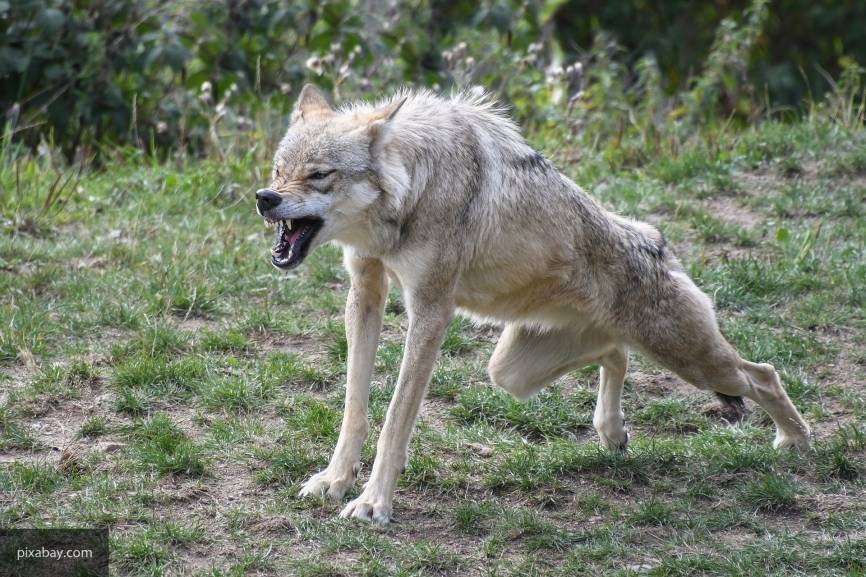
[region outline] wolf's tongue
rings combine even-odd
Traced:
[[[306,230],[307,226],[300,226],[292,230],[288,238],[289,245],[294,244],[301,234]]]

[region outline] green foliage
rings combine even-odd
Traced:
[[[133,339],[124,345],[112,347],[112,355],[115,360],[121,360],[138,355],[143,358],[166,358],[182,352],[188,346],[188,338],[186,334],[177,331],[167,325],[160,324],[136,333]]]
[[[71,149],[80,146],[93,146],[106,140],[128,142],[144,147],[178,145],[200,149],[208,144],[209,133],[221,123],[235,128],[249,121],[227,107],[243,86],[248,101],[265,87],[279,92],[278,85],[298,81],[302,67],[297,58],[290,57],[310,34],[315,23],[304,16],[313,3],[294,3],[290,5],[266,0],[240,4],[201,3],[155,6],[148,0],[112,0],[95,4],[74,0],[4,3],[0,55],[0,77],[14,79],[3,83],[2,102],[24,102],[19,126],[47,120],[57,142]],[[25,134],[33,142],[37,133]]]
[[[540,437],[563,436],[571,433],[575,433],[588,426],[591,421],[591,408],[594,402],[594,396],[588,391],[583,390],[567,395],[558,387],[551,387],[526,402],[517,401],[506,392],[489,387],[474,386],[468,388],[457,397],[457,404],[452,410],[453,416],[466,423],[481,422],[507,429],[512,429],[524,434]]]
[[[744,504],[757,510],[768,511],[776,511],[794,506],[796,502],[796,485],[788,478],[774,474],[768,474],[758,479],[748,483],[740,490],[739,497]]]
[[[113,541],[112,556],[113,560],[118,566],[131,571],[137,570],[140,574],[160,573],[171,556],[170,547],[199,541],[204,533],[198,526],[183,526],[167,521],[150,526],[146,530],[130,535],[125,535]]]
[[[272,395],[273,389],[270,385],[261,386],[239,378],[217,378],[209,381],[202,386],[200,391],[204,405],[211,410],[223,410],[233,412],[248,412],[259,406]]]
[[[26,463],[14,462],[0,470],[0,490],[7,494],[17,491],[27,491],[35,493],[49,493],[54,491],[62,484],[63,476],[55,467],[46,463]]]
[[[160,414],[139,424],[135,432],[137,450],[139,462],[145,469],[153,470],[161,474],[171,474],[189,476],[200,476],[205,473],[207,466],[207,461],[201,446],[189,438],[168,416]]]
[[[15,449],[30,449],[35,448],[37,444],[29,430],[24,426],[18,420],[7,406],[0,406],[0,449],[4,450]]]
[[[730,109],[737,112],[747,112],[752,108],[753,98],[740,92],[750,86],[747,76],[749,61],[755,45],[762,33],[769,14],[768,0],[754,0],[745,15],[745,23],[740,27],[731,19],[722,20],[702,73],[685,99],[686,113],[692,121],[706,120],[708,116],[715,116],[720,98],[726,100]]]
[[[164,394],[173,390],[182,391],[188,391],[195,386],[196,381],[204,375],[205,369],[200,359],[191,357],[172,362],[167,362],[162,359],[152,359],[145,356],[136,356],[117,366],[114,375],[114,382],[118,388],[141,388],[148,389]]]
[[[113,381],[117,392],[116,409],[134,415],[141,415],[157,403],[164,402],[186,397],[199,386],[206,372],[204,363],[198,358],[190,357],[175,361],[168,361],[162,358],[152,358],[139,354],[119,364],[115,369]]]
[[[256,456],[267,464],[256,473],[256,478],[259,483],[266,484],[286,484],[290,485],[301,481],[323,463],[323,458],[319,455],[300,443],[294,443],[279,448],[273,447],[258,450]]]
[[[340,424],[340,414],[332,407],[316,399],[305,397],[297,397],[292,399],[290,403],[283,407],[286,417],[287,426],[294,433],[312,441],[336,441],[336,437]]]
[[[401,484],[420,488],[435,486],[442,475],[443,465],[441,461],[434,455],[427,453],[417,453],[410,453],[408,464],[400,480]]]
[[[290,386],[302,386],[314,389],[321,389],[331,382],[331,375],[306,363],[298,355],[291,353],[276,352],[269,354],[264,364],[260,366],[257,374],[263,388]]]
[[[461,354],[469,351],[475,347],[476,343],[470,334],[472,323],[466,319],[461,317],[457,317],[452,321],[447,330],[442,343],[441,349],[444,354]]]
[[[205,351],[212,352],[226,352],[239,353],[248,352],[253,346],[244,335],[234,330],[230,330],[219,333],[214,333],[208,332],[200,339],[200,345]]]
[[[592,19],[576,0],[532,3],[517,0],[443,3],[427,0],[396,3],[378,18],[359,0],[281,2],[277,0],[253,0],[241,3],[195,3],[154,4],[153,0],[110,0],[96,4],[79,0],[33,0],[0,4],[0,106],[10,118],[4,139],[34,147],[44,140],[62,147],[70,158],[114,153],[108,144],[128,144],[143,151],[173,150],[203,152],[223,159],[234,150],[258,152],[274,147],[295,93],[306,80],[330,89],[334,100],[370,95],[401,83],[443,88],[481,85],[496,92],[522,120],[532,123],[555,123],[567,119],[572,132],[589,134],[594,147],[600,135],[617,143],[607,150],[624,161],[640,160],[643,154],[618,144],[633,138],[656,147],[672,129],[685,134],[694,123],[731,117],[752,118],[764,108],[766,95],[750,87],[769,85],[771,100],[799,106],[807,92],[821,94],[829,84],[814,71],[813,61],[841,77],[827,106],[846,126],[863,120],[862,68],[856,62],[866,57],[863,39],[839,24],[866,15],[860,5],[837,9],[791,0],[770,4],[765,0],[713,3],[700,9],[682,0],[664,4],[658,21],[647,21],[637,1],[594,6]],[[170,306],[183,309],[196,301],[182,296]]]
[[[631,517],[631,522],[640,525],[670,525],[674,520],[674,514],[669,505],[654,498],[641,504]]]
[[[82,424],[77,434],[77,438],[94,438],[103,435],[107,430],[107,426],[106,419],[100,415],[94,415],[87,418]]]
[[[658,429],[682,432],[696,431],[708,426],[708,420],[682,401],[677,399],[670,398],[668,399],[654,400],[650,402],[642,409],[634,414],[632,420],[637,423],[654,426]]]

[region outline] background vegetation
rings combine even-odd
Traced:
[[[59,2],[0,0],[0,97],[7,115],[0,153],[0,526],[109,526],[113,575],[276,576],[540,575],[687,576],[863,576],[866,572],[866,165],[860,2],[773,2],[443,3],[431,2]],[[484,369],[499,330],[456,320],[449,329],[396,497],[394,525],[381,529],[335,518],[341,505],[296,497],[301,482],[325,464],[339,431],[347,348],[341,312],[348,283],[336,247],[321,247],[296,272],[281,276],[269,264],[270,233],[253,211],[253,192],[267,181],[272,150],[303,80],[329,88],[335,100],[379,96],[402,82],[443,88],[482,85],[510,104],[533,146],[608,208],[659,226],[697,283],[714,299],[723,332],[746,357],[775,364],[792,399],[815,429],[813,451],[772,451],[772,423],[758,408],[738,426],[727,423],[712,398],[634,354],[623,401],[633,444],[623,455],[600,450],[591,423],[597,368],[570,373],[529,403],[518,403],[490,385]],[[364,447],[359,485],[366,480],[400,363],[406,323],[401,295],[391,292],[371,391],[371,438]]]
[[[603,2],[571,0],[486,0],[479,2],[420,0],[389,2],[380,0],[169,2],[150,0],[21,0],[0,2],[0,107],[6,113],[13,140],[34,148],[41,140],[62,148],[69,158],[86,158],[110,145],[129,144],[143,150],[224,151],[223,137],[249,133],[249,142],[261,141],[256,129],[271,131],[282,125],[272,117],[286,113],[294,95],[306,79],[331,89],[335,100],[372,94],[404,82],[443,88],[478,84],[496,90],[522,121],[555,122],[593,112],[603,117],[613,112],[620,131],[630,128],[622,108],[643,102],[654,122],[665,126],[714,115],[721,119],[753,119],[762,114],[804,110],[844,76],[850,90],[859,91],[862,70],[857,63],[866,61],[866,40],[855,23],[866,21],[866,5],[860,2],[780,0],[692,2],[688,0]]]

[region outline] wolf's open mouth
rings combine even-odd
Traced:
[[[314,237],[323,225],[323,220],[311,217],[291,220],[282,220],[277,223],[276,237],[272,252],[272,264],[281,269],[290,269],[299,265],[305,258],[311,243]]]

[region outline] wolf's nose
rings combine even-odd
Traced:
[[[269,189],[261,189],[256,192],[257,205],[260,211],[267,211],[277,206],[281,203],[282,199],[280,195]]]

